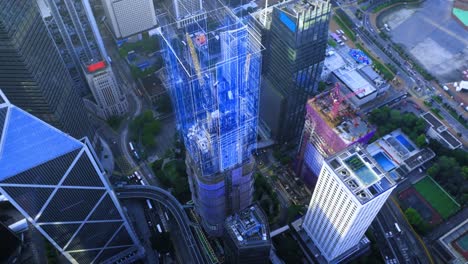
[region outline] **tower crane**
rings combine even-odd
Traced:
[[[348,99],[357,94],[359,94],[365,91],[365,89],[361,88],[354,92],[348,94],[344,96],[341,94],[340,87],[339,83],[336,83],[335,86],[330,94],[333,102],[332,110],[331,114],[332,118],[336,118],[342,102]]]
[[[191,56],[193,64],[195,68],[196,73],[199,80],[200,85],[202,85],[204,84],[204,80],[202,75],[201,73],[201,69],[197,53],[196,52],[193,42],[189,34],[187,32],[186,34],[186,39],[189,46]]]

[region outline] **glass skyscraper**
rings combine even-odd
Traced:
[[[164,55],[167,72],[167,79],[176,115],[178,128],[183,136],[187,152],[187,161],[190,187],[197,211],[201,215],[206,232],[215,235],[222,235],[225,217],[244,208],[252,202],[254,161],[252,157],[252,150],[256,147],[261,59],[261,47],[259,34],[251,27],[243,23],[225,7],[208,11],[207,18],[178,28],[179,24],[171,24],[162,28],[161,37],[165,50]]]
[[[264,82],[262,83],[260,116],[268,127],[273,139],[280,143],[295,142],[299,140],[304,121],[306,100],[316,92],[326,50],[331,6],[329,1],[322,1],[308,0],[306,1],[289,1],[275,5],[264,10],[256,17],[266,30],[264,30],[264,35],[266,46],[264,70]]]
[[[27,0],[12,1],[8,0],[0,0],[0,87],[13,103],[34,115],[77,138],[87,136],[92,137],[93,135],[82,99],[74,88],[74,84],[66,67],[42,19],[35,1]]]
[[[133,253],[137,258],[141,253],[137,239],[119,203],[89,142],[86,138],[80,141],[75,139],[9,103],[0,90],[0,191],[26,218],[52,244],[72,263],[102,263],[113,262]]]

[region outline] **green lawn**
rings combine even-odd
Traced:
[[[414,187],[431,205],[444,219],[446,219],[453,214],[459,209],[459,205],[449,196],[449,194],[444,191],[440,186],[435,183],[433,179],[429,175],[423,179],[415,184]]]

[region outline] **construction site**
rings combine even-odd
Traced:
[[[322,166],[324,159],[344,149],[348,146],[358,142],[364,144],[371,139],[375,132],[375,128],[364,117],[360,115],[356,107],[351,103],[349,99],[359,93],[359,90],[353,93],[343,94],[339,83],[336,83],[334,88],[318,95],[308,101],[306,107],[306,118],[297,162],[296,173],[310,186],[314,184]]]
[[[226,216],[248,206],[252,199],[252,177],[254,162],[251,153],[256,147],[260,74],[261,70],[261,46],[259,33],[251,26],[242,22],[226,7],[218,7],[211,10],[205,10],[207,16],[198,16],[181,24],[176,21],[161,28],[160,37],[165,51],[163,55],[166,65],[166,79],[175,111],[178,129],[183,136],[187,152],[187,164],[189,168],[190,186],[197,213],[201,216],[203,226],[210,235],[219,236],[223,231],[223,223]]]

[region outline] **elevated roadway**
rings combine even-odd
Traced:
[[[205,260],[204,255],[196,241],[190,228],[190,221],[182,206],[174,196],[165,190],[158,187],[152,186],[129,185],[117,188],[116,187],[115,191],[119,199],[150,199],[158,202],[167,208],[173,215],[179,227],[190,255],[191,258],[184,263],[191,263],[198,264],[209,263]]]

